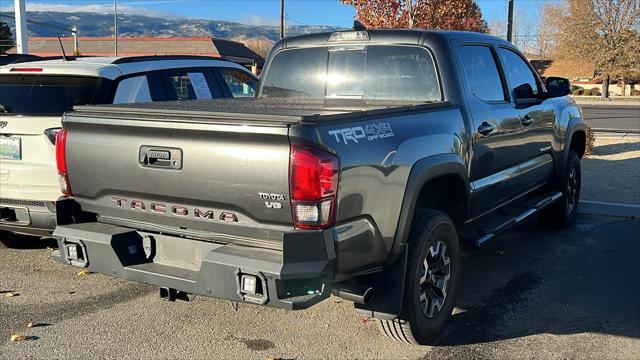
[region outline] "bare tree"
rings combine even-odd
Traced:
[[[540,16],[538,17],[539,21],[536,39],[536,44],[538,55],[544,59],[548,59],[552,57],[557,47],[561,29],[561,25],[564,14],[566,10],[564,2],[557,2],[547,1],[543,4]]]
[[[638,56],[640,23],[640,0],[568,0],[568,12],[562,23],[559,48],[560,52],[569,59],[582,60],[592,60],[595,67],[603,79],[603,86],[602,97],[606,99],[609,95],[609,85],[612,80],[626,80],[637,75],[638,64],[640,56]]]
[[[506,39],[506,32],[507,34],[506,26],[505,22],[500,19],[496,17],[495,17],[490,20],[488,24],[489,28],[489,33],[494,36],[500,37]]]

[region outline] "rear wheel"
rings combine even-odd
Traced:
[[[564,172],[556,184],[556,189],[562,192],[562,198],[549,206],[541,210],[538,214],[539,220],[546,226],[553,229],[560,229],[572,225],[575,221],[579,202],[581,186],[581,172],[580,159],[576,152],[570,151],[568,155],[567,162]]]
[[[433,210],[420,210],[415,219],[410,236],[409,247],[411,253],[408,261],[402,312],[396,320],[378,320],[382,333],[395,340],[411,344],[428,344],[434,341],[447,324],[453,310],[457,286],[460,275],[460,253],[459,244],[455,227],[451,219],[444,213]]]

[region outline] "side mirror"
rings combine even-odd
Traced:
[[[532,87],[529,83],[524,83],[514,88],[514,93],[516,101],[517,100],[526,100],[533,99],[537,98]]]
[[[571,86],[569,80],[565,78],[557,77],[549,77],[545,79],[545,84],[548,94],[546,95],[550,98],[559,97],[565,96],[570,94],[571,90]]]

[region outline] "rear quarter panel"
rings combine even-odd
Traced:
[[[340,161],[340,179],[336,220],[338,224],[359,218],[366,218],[372,227],[368,230],[375,240],[371,242],[369,238],[349,244],[340,242],[341,236],[337,233],[339,264],[351,263],[354,268],[359,263],[358,258],[367,257],[370,267],[383,266],[393,246],[407,184],[412,167],[421,159],[440,154],[454,154],[464,159],[468,142],[463,139],[464,123],[460,110],[453,107],[435,107],[431,110],[389,116],[365,117],[362,121],[323,123],[312,126],[294,126],[289,133],[293,144],[317,143],[337,154]]]

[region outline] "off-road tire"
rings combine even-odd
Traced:
[[[554,203],[538,212],[538,220],[547,227],[553,229],[560,229],[568,227],[575,223],[580,196],[581,186],[581,172],[580,159],[576,152],[569,150],[566,166],[561,176],[554,185],[554,190],[562,192],[562,197]]]
[[[450,217],[440,211],[420,209],[414,219],[408,244],[410,253],[408,259],[402,308],[400,316],[394,320],[377,320],[380,329],[383,334],[392,339],[409,344],[424,345],[433,343],[447,324],[454,307],[455,297],[461,269],[460,247],[455,226]],[[446,247],[443,253],[449,260],[449,279],[447,285],[443,304],[438,311],[429,319],[423,310],[420,297],[422,292],[421,278],[429,267],[424,266],[427,255],[432,253],[432,248],[439,242],[443,243]]]

